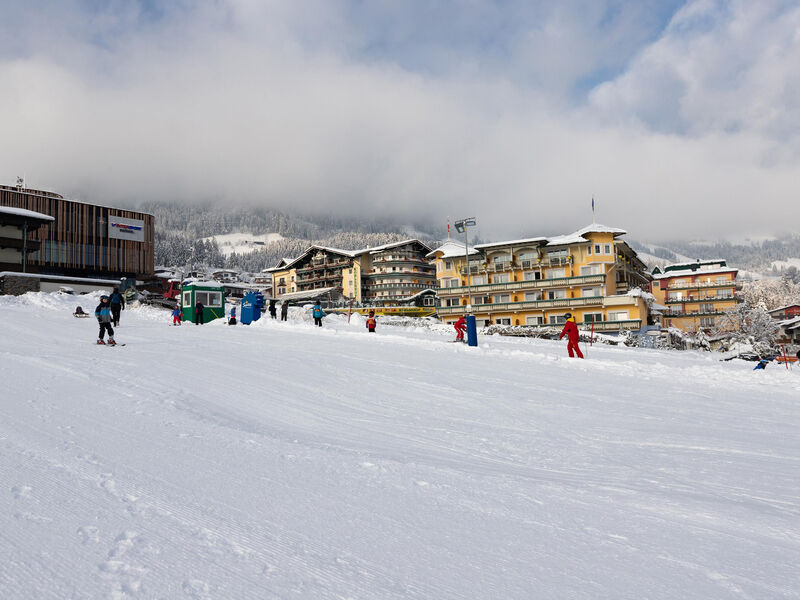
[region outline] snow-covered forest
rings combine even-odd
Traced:
[[[728,265],[741,269],[777,276],[786,275],[796,283],[800,283],[800,273],[796,267],[786,266],[779,268],[772,264],[777,261],[786,261],[790,259],[800,259],[800,235],[787,235],[775,239],[736,244],[726,241],[702,244],[683,241],[673,241],[663,242],[656,245],[632,241],[631,245],[638,252],[644,252],[662,259],[664,264],[671,262],[680,262],[684,256],[703,260],[724,258]]]
[[[154,215],[156,223],[156,264],[176,266],[186,265],[235,268],[253,273],[274,265],[281,259],[295,257],[310,245],[315,244],[351,250],[399,241],[409,237],[408,228],[377,220],[342,219],[332,215],[294,215],[268,208],[225,208],[210,206],[192,206],[161,203],[142,204],[141,209]],[[286,238],[265,245],[262,249],[246,254],[232,254],[226,257],[213,240],[202,241],[204,237],[235,232],[247,232],[255,234],[278,233]],[[442,235],[433,228],[413,224],[413,237],[433,238]]]

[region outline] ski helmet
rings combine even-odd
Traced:
[[[564,314],[564,318],[567,319],[568,319],[572,317],[571,313],[568,312]]]

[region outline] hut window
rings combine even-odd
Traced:
[[[197,291],[195,294],[196,298],[196,302],[201,302],[204,306],[209,307],[221,307],[221,292],[205,291]]]

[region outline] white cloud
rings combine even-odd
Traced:
[[[31,185],[107,203],[159,199],[247,202],[414,220],[477,215],[484,237],[563,232],[587,224],[592,193],[598,200],[598,220],[650,238],[772,231],[786,224],[774,216],[796,204],[800,49],[797,7],[781,11],[767,3],[689,3],[652,44],[636,27],[654,28],[643,9],[610,1],[604,8],[580,11],[578,5],[518,14],[518,22],[537,17],[536,26],[518,26],[504,39],[496,5],[481,1],[465,7],[454,30],[426,31],[423,39],[414,38],[413,13],[398,14],[394,3],[356,18],[347,2],[310,3],[244,1],[175,8],[154,18],[135,6],[82,18],[45,11],[40,30],[54,41],[38,46],[27,38],[6,39],[0,59],[0,76],[7,86],[0,98],[0,122],[6,143],[0,145],[0,177],[8,181],[25,172]],[[578,94],[584,81],[606,69],[615,77],[596,86],[585,103]],[[375,31],[391,31],[393,21],[404,24],[380,49]],[[416,40],[431,50],[431,63],[412,50]],[[466,43],[472,33],[482,33],[485,52]],[[479,29],[482,20],[500,29],[491,35]]]

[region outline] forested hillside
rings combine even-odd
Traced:
[[[676,254],[701,259],[726,259],[729,266],[770,275],[785,275],[788,268],[781,269],[773,268],[773,261],[786,261],[793,258],[800,259],[800,235],[788,235],[780,238],[750,243],[735,244],[725,241],[703,244],[681,241],[672,241],[655,244],[631,242],[632,247],[638,252],[646,252],[662,259],[666,262],[673,262],[680,259]]]
[[[234,268],[254,272],[273,266],[282,258],[294,258],[310,245],[315,244],[349,250],[381,245],[411,237],[407,229],[387,222],[343,219],[330,215],[293,215],[273,209],[237,207],[193,206],[162,203],[148,203],[140,206],[141,210],[154,214],[156,223],[156,264],[168,266],[201,266]],[[285,238],[265,245],[262,249],[249,253],[224,256],[214,241],[204,241],[200,238],[235,232],[259,234],[278,233]],[[413,237],[432,239],[441,235],[424,225],[414,224]]]

